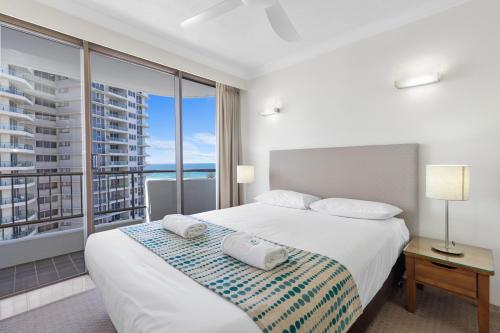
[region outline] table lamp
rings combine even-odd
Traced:
[[[250,165],[237,165],[237,183],[252,183],[254,180],[254,167]]]
[[[461,165],[426,165],[426,196],[430,198],[445,200],[445,239],[444,243],[434,245],[432,248],[437,251],[448,254],[459,255],[463,253],[461,249],[457,248],[454,243],[449,241],[449,215],[448,211],[449,201],[465,201],[469,199],[470,171],[469,166]]]

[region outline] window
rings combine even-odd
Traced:
[[[36,155],[36,161],[39,162],[57,162],[57,156],[53,155]]]
[[[136,98],[135,97],[136,95],[134,91],[128,90],[128,96]]]
[[[38,127],[37,125],[36,129],[36,133],[40,134],[49,135],[53,135],[53,136],[57,135],[57,132],[55,128]]]
[[[36,147],[41,148],[57,148],[57,142],[47,141],[36,141]]]
[[[137,105],[133,102],[128,101],[128,107],[130,107],[135,108],[136,106]]]
[[[35,117],[36,119],[50,121],[55,122],[56,120],[56,116],[51,114],[40,112],[35,112]]]
[[[135,124],[129,123],[129,129],[136,129],[137,127]]]

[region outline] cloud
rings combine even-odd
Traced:
[[[210,133],[198,132],[200,133],[196,133],[192,136],[185,139],[197,143],[205,144],[210,145],[215,145],[216,143],[216,138],[214,134]]]
[[[147,159],[147,163],[152,164],[171,164],[175,163],[175,140],[165,140],[154,138],[150,138],[147,142],[150,147],[147,147],[146,152],[150,155]],[[184,140],[183,147],[183,153],[184,163],[215,163],[215,153],[213,148],[203,150],[197,143],[188,140]]]

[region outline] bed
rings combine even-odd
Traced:
[[[418,197],[418,145],[386,145],[376,146],[273,151],[270,156],[270,188],[290,189],[326,197],[340,196],[352,198],[387,202],[401,207],[404,211],[403,216],[382,221],[342,218],[310,211],[254,203],[228,209],[197,214],[200,219],[229,228],[253,233],[262,238],[336,259],[347,267],[355,280],[362,305],[365,310],[373,308],[396,265],[402,250],[415,226]],[[87,241],[85,255],[88,271],[102,296],[111,319],[119,332],[260,332],[259,327],[239,308],[189,278],[119,230],[113,230],[94,234]],[[351,330],[367,318],[365,314],[360,317]]]

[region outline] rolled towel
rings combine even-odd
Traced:
[[[225,237],[222,241],[222,249],[224,253],[232,257],[249,265],[265,270],[270,270],[283,263],[288,259],[288,252],[284,247],[274,244],[244,232],[235,232]]]
[[[170,215],[167,215],[162,219],[161,224],[163,228],[185,238],[192,238],[197,237],[201,235],[205,232],[207,228],[207,224],[195,218],[190,216],[186,216],[179,214],[174,214]]]

